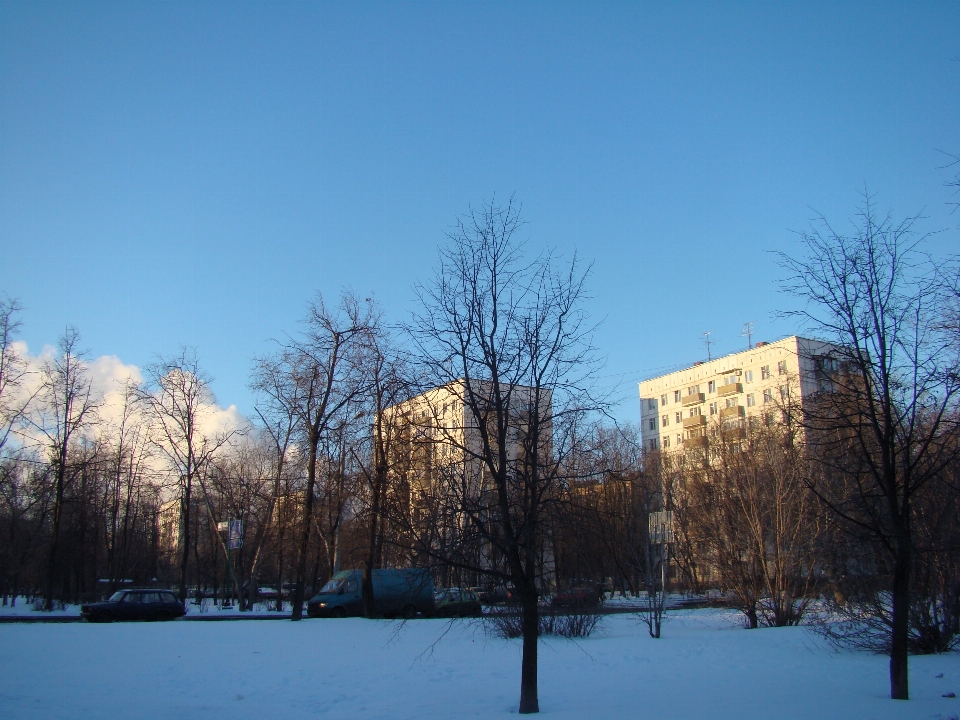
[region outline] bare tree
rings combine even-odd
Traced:
[[[75,328],[68,327],[59,342],[59,354],[44,363],[38,412],[31,420],[31,425],[43,435],[54,473],[52,493],[53,499],[52,524],[48,556],[45,589],[45,610],[52,611],[57,576],[65,490],[70,479],[69,472],[73,444],[78,440],[82,432],[95,421],[99,404],[93,396],[90,376],[83,359],[83,354],[77,347],[80,337]]]
[[[397,451],[405,426],[395,414],[387,411],[408,398],[411,385],[403,362],[379,322],[363,338],[363,365],[366,374],[363,417],[372,421],[364,442],[357,444],[351,453],[364,483],[362,491],[357,493],[357,500],[365,505],[366,531],[366,543],[362,583],[362,595],[365,617],[375,617],[375,602],[372,578],[373,570],[382,567],[390,514],[387,505],[393,500],[389,496]]]
[[[124,387],[120,420],[115,427],[105,427],[105,436],[102,440],[110,456],[106,463],[104,483],[104,504],[108,517],[106,532],[107,566],[111,592],[115,590],[121,579],[126,577],[130,547],[131,533],[138,523],[138,516],[144,509],[143,497],[151,491],[145,488],[149,450],[148,426],[141,413],[139,388],[134,383],[127,383]]]
[[[23,383],[27,373],[26,364],[14,345],[17,333],[21,325],[18,316],[22,308],[16,300],[5,298],[0,300],[0,454],[4,451],[13,431],[23,420],[30,403],[35,396],[23,392]]]
[[[690,495],[686,514],[699,529],[700,545],[707,551],[705,560],[711,565],[723,587],[733,593],[738,607],[745,615],[748,627],[797,625],[803,619],[815,581],[815,551],[819,527],[814,509],[815,499],[804,481],[802,455],[794,441],[796,429],[789,427],[758,427],[748,434],[741,428],[726,431],[719,425],[713,428],[709,463],[686,475],[680,492]]]
[[[249,593],[241,592],[237,598],[240,611],[249,609],[257,598],[257,574],[268,534],[274,501],[272,493],[273,480],[270,470],[274,460],[269,448],[262,443],[245,435],[239,442],[233,442],[211,462],[210,470],[207,474],[206,487],[214,495],[218,518],[226,517],[241,521],[243,530],[243,542],[233,555],[233,560],[226,558],[234,580],[235,589],[245,587],[249,579]]]
[[[187,598],[187,576],[190,552],[191,514],[195,483],[202,483],[204,471],[216,452],[226,444],[235,433],[235,429],[213,429],[204,427],[214,399],[209,387],[210,378],[202,371],[195,349],[183,348],[177,357],[162,359],[146,368],[147,384],[141,389],[140,397],[154,425],[153,443],[175,474],[180,500],[180,560],[179,589],[180,599],[185,605]],[[203,492],[203,501],[209,505],[209,497]]]
[[[429,436],[455,448],[464,462],[449,465],[410,491],[419,497],[427,522],[411,523],[411,530],[420,533],[414,549],[437,560],[514,583],[524,613],[520,713],[538,712],[537,652],[538,632],[538,601],[544,577],[544,517],[551,503],[558,501],[564,463],[585,414],[598,406],[588,391],[596,365],[583,309],[585,276],[575,260],[562,270],[548,253],[528,261],[516,236],[523,224],[513,200],[503,208],[491,203],[466,215],[451,233],[433,282],[418,289],[422,306],[409,329],[420,359],[419,371],[427,384],[453,394],[453,404],[462,411],[461,433],[434,422],[442,408],[432,408]],[[475,540],[487,561],[478,561],[477,552],[467,552]]]
[[[877,217],[870,198],[866,196],[851,236],[834,230],[822,216],[801,238],[804,255],[798,258],[782,255],[782,263],[790,274],[786,289],[807,304],[793,315],[807,321],[814,331],[836,344],[839,366],[818,401],[807,405],[803,421],[812,455],[823,471],[812,475],[811,485],[824,504],[846,523],[871,535],[891,564],[889,591],[892,603],[890,665],[891,698],[908,699],[908,638],[913,536],[914,496],[957,457],[946,437],[955,424],[960,377],[956,339],[939,317],[949,300],[950,280],[936,263],[923,254],[915,228],[916,216],[897,222],[891,216]]]
[[[287,375],[282,364],[273,359],[260,359],[255,362],[250,386],[258,395],[256,410],[273,451],[271,474],[273,481],[272,499],[267,531],[277,553],[276,610],[281,611],[283,607],[283,584],[285,553],[285,545],[292,488],[291,465],[296,469],[291,460],[291,454],[295,451],[294,442],[300,404],[300,386]]]
[[[299,621],[302,617],[310,537],[315,527],[314,510],[321,444],[357,403],[363,387],[363,375],[359,361],[361,340],[374,321],[369,304],[362,305],[351,294],[344,294],[336,308],[328,308],[321,295],[308,307],[302,338],[288,342],[277,356],[258,361],[255,386],[273,405],[296,417],[296,432],[301,452],[306,456],[306,479],[303,496],[292,619]]]

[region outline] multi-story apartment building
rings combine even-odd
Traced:
[[[643,445],[647,451],[660,450],[665,452],[708,447],[712,430],[721,432],[725,441],[745,437],[748,430],[756,423],[771,424],[781,422],[786,408],[799,406],[814,393],[828,387],[830,374],[838,365],[836,347],[828,343],[796,336],[791,336],[771,343],[759,342],[752,348],[705,362],[698,362],[687,368],[644,381],[639,384]]]
[[[397,450],[406,454],[410,467],[419,483],[431,483],[441,468],[453,469],[468,476],[480,488],[485,470],[481,461],[482,442],[479,422],[471,405],[481,406],[486,402],[489,406],[488,428],[493,435],[492,402],[484,400],[484,393],[490,383],[473,381],[474,401],[469,401],[463,380],[438,387],[384,410],[389,424],[399,428]],[[535,408],[539,410],[541,421],[546,425],[541,430],[542,445],[539,449],[542,458],[550,456],[551,390],[541,390],[540,403],[535,403],[535,389],[524,386],[511,388],[508,415],[507,457],[509,462],[521,461],[525,450],[525,433]]]
[[[466,562],[476,568],[489,568],[498,564],[489,543],[470,535],[473,526],[467,515],[486,522],[497,509],[496,495],[483,456],[482,423],[486,423],[491,438],[496,436],[496,419],[494,415],[490,383],[474,380],[472,399],[462,379],[428,391],[383,411],[393,437],[391,466],[394,479],[407,489],[410,521],[414,526],[422,522],[435,523],[432,532],[438,542],[471,546],[472,558]],[[535,389],[525,386],[511,387],[507,421],[506,457],[509,464],[508,476],[520,478],[530,457],[529,434],[530,423],[538,413],[540,418],[538,457],[541,463],[549,463],[552,453],[551,390],[541,390],[538,403]],[[542,543],[542,563],[544,583],[553,583],[553,559],[547,543]],[[448,515],[442,519],[436,517],[442,496],[449,499]],[[469,582],[478,582],[482,579],[475,575]]]

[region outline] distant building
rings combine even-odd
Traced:
[[[172,554],[178,553],[182,548],[183,535],[182,530],[182,502],[180,498],[175,498],[160,505],[158,516],[158,548],[161,553]],[[210,523],[209,514],[200,497],[195,492],[191,498],[190,507],[191,542],[195,541],[201,531],[206,532]]]
[[[706,448],[710,444],[711,430],[720,431],[725,441],[743,438],[750,429],[758,424],[773,425],[783,422],[785,407],[800,407],[812,394],[830,387],[830,375],[838,366],[837,347],[828,343],[796,336],[791,336],[771,343],[759,342],[755,347],[706,362],[698,362],[688,368],[643,381],[639,385],[643,446],[648,451],[660,450],[666,453],[695,448]]]
[[[487,413],[487,419],[479,418],[466,400],[467,390],[464,381],[459,380],[428,391],[384,411],[395,437],[392,465],[395,480],[400,480],[407,489],[411,522],[415,524],[430,519],[435,511],[424,499],[439,489],[456,488],[457,501],[481,514],[496,512],[496,498],[488,470],[482,460],[483,441],[480,422],[487,422],[493,436],[492,402]],[[537,407],[543,424],[540,452],[542,461],[548,461],[552,454],[552,393],[549,389],[541,390],[540,402],[536,403],[535,389],[525,386],[514,386],[511,390],[507,444],[508,462],[518,463],[511,472],[522,472],[525,453],[526,431]],[[491,547],[477,545],[471,563],[489,567]],[[544,544],[545,570],[552,583],[553,556]],[[488,382],[474,381],[474,393],[481,396],[491,388]],[[447,527],[468,525],[462,517],[447,522]],[[438,542],[458,542],[453,538],[439,537]],[[472,577],[469,583],[479,582],[480,578]]]
[[[396,451],[404,456],[409,473],[422,489],[434,481],[442,469],[454,470],[469,477],[477,492],[483,488],[486,469],[479,459],[482,454],[482,435],[477,417],[464,400],[467,391],[463,381],[456,381],[417,396],[384,411],[391,424],[399,428]],[[533,387],[517,386],[511,390],[511,406],[508,410],[509,424],[507,456],[510,461],[519,461],[523,459],[525,432],[536,406]],[[542,420],[546,425],[541,436],[549,441],[539,450],[543,456],[549,457],[551,450],[550,438],[551,390],[541,390],[539,409]],[[474,392],[482,396],[489,383],[475,381]],[[494,422],[491,414],[487,423]]]

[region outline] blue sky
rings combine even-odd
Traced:
[[[550,247],[594,261],[590,312],[604,323],[595,340],[608,359],[604,378],[623,396],[620,417],[637,420],[636,380],[703,358],[702,332],[712,330],[715,355],[743,348],[742,324],[756,320],[756,340],[790,334],[796,329],[774,314],[794,302],[779,292],[780,271],[770,251],[796,249],[796,234],[818,210],[844,228],[865,187],[898,216],[923,212],[922,230],[941,230],[929,248],[939,254],[958,251],[959,213],[949,214],[945,150],[960,155],[960,3],[653,3],[0,3],[0,290],[25,305],[23,336],[34,352],[56,341],[67,322],[78,327],[92,356],[109,354],[141,366],[186,344],[196,346],[220,402],[253,412],[247,381],[251,359],[295,326],[316,290],[334,297],[344,286],[379,299],[391,320],[402,321],[413,307],[413,283],[428,278],[445,231],[469,205],[515,193],[522,204],[531,248]]]

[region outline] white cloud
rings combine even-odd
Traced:
[[[123,417],[126,387],[128,383],[142,383],[143,375],[138,366],[125,363],[116,355],[103,355],[91,360],[83,361],[90,378],[92,398],[100,404],[97,414],[101,422],[100,429],[108,431],[118,426]],[[58,350],[51,346],[44,346],[40,353],[32,356],[26,343],[19,341],[14,344],[15,352],[24,360],[26,372],[18,392],[20,399],[35,395],[32,417],[39,423],[42,400],[39,393],[45,366],[54,360]],[[215,402],[207,402],[201,409],[199,426],[202,433],[213,435],[249,427],[249,420],[232,405],[224,407]],[[22,439],[29,444],[42,442],[42,434],[35,428],[25,428]]]

